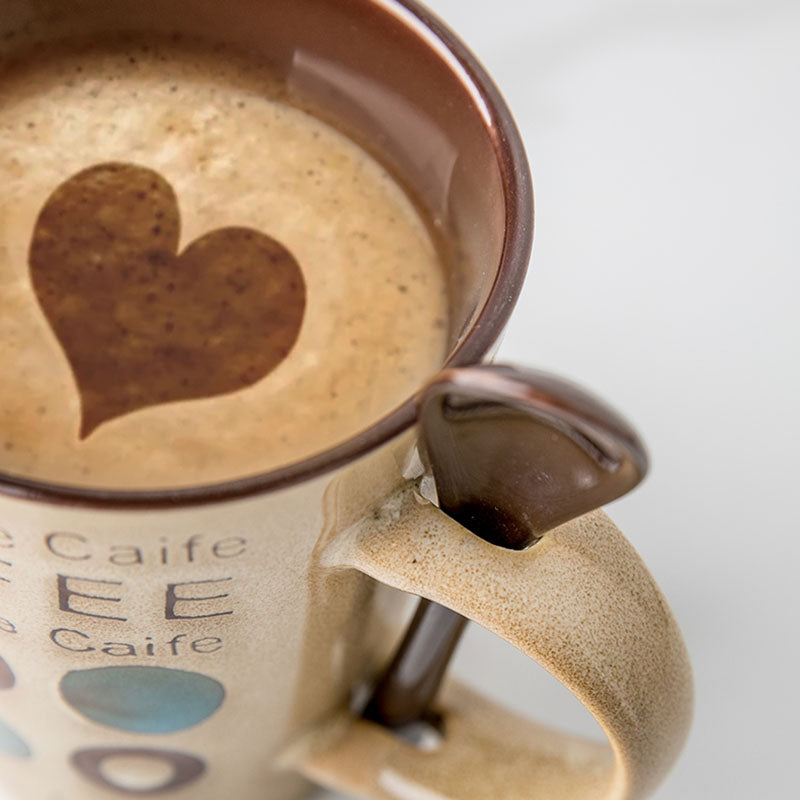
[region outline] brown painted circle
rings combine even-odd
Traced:
[[[412,22],[393,17],[398,24],[429,31],[447,47],[483,101],[492,123],[484,126],[493,145],[502,180],[506,212],[503,250],[487,300],[468,331],[442,367],[454,367],[477,364],[487,354],[498,339],[514,307],[525,277],[532,246],[533,228],[533,195],[530,171],[521,138],[510,111],[494,83],[477,59],[460,39],[428,10],[414,0],[394,0],[407,10]],[[220,483],[175,489],[151,490],[114,490],[85,488],[28,479],[0,473],[0,493],[41,501],[107,508],[181,507],[238,498],[288,487],[342,466],[359,458],[410,428],[417,418],[416,399],[411,397],[396,410],[350,440],[308,459],[265,473]]]
[[[72,764],[82,775],[97,784],[125,794],[140,795],[152,795],[184,787],[195,781],[205,772],[206,766],[202,760],[182,752],[141,748],[95,748],[75,752],[71,757]],[[101,766],[106,759],[120,757],[146,758],[165,762],[173,767],[173,775],[171,779],[157,787],[146,789],[132,789],[113,784],[101,774]]]

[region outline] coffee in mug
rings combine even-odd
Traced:
[[[386,415],[434,373],[445,357],[448,323],[444,249],[402,185],[366,149],[290,100],[286,84],[263,59],[212,42],[155,36],[57,41],[13,54],[0,78],[0,175],[5,190],[0,201],[0,288],[4,310],[0,346],[8,377],[0,388],[0,436],[5,470],[21,476],[83,486],[164,488],[233,479],[275,468],[325,450]]]

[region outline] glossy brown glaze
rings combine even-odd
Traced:
[[[420,406],[421,441],[435,479],[440,506],[463,525],[494,545],[521,550],[536,542],[546,531],[624,495],[640,482],[647,471],[647,456],[642,442],[630,424],[603,401],[574,384],[542,372],[497,365],[445,370],[425,389]]]
[[[440,507],[466,528],[492,544],[517,551],[531,546],[548,531],[624,495],[640,482],[647,471],[647,456],[639,437],[627,421],[605,403],[574,384],[545,373],[497,365],[443,371],[428,387],[421,397],[421,446],[435,479]],[[378,683],[364,713],[367,718],[394,728],[422,718],[433,700],[467,620],[448,609],[422,599],[408,631],[386,672]]]
[[[381,678],[375,686],[363,713],[364,718],[395,729],[423,720],[431,710],[431,705],[438,692],[448,666],[468,620],[456,612],[429,600],[421,599],[405,635]]]

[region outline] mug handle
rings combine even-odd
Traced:
[[[430,798],[460,800],[634,800],[651,794],[673,764],[687,736],[693,705],[692,673],[684,641],[667,602],[638,554],[603,511],[594,511],[553,529],[527,551],[512,551],[485,542],[419,496],[411,484],[394,493],[380,509],[334,537],[321,553],[321,566],[333,569],[356,569],[389,586],[433,600],[471,619],[511,643],[557,678],[585,705],[607,735],[608,744],[596,743],[541,727],[450,681],[437,704],[443,720],[444,739],[434,751],[424,751],[377,724],[345,714],[326,722],[305,741],[292,766],[316,783],[369,800]]]

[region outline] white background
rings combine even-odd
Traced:
[[[799,333],[798,224],[800,213],[800,4],[796,0],[428,0],[428,4],[466,40],[493,75],[515,114],[534,169],[536,229],[532,270],[500,354],[504,360],[546,368],[587,384],[631,417],[649,444],[653,467],[646,484],[611,508],[611,514],[638,548],[670,600],[688,641],[696,675],[697,711],[690,741],[679,763],[656,796],[658,800],[777,799],[800,797],[794,779],[800,754],[800,662],[797,576],[800,563],[798,464]],[[457,657],[456,672],[509,705],[567,728],[592,733],[593,724],[573,699],[511,648],[473,625]]]

